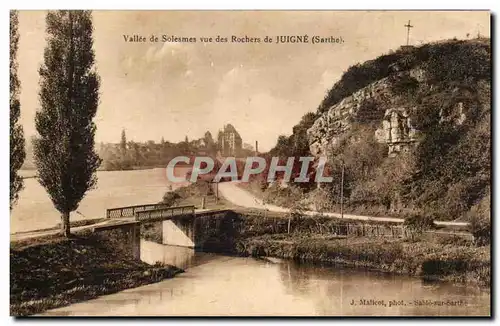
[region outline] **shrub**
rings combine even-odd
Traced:
[[[177,192],[169,191],[171,192],[167,192],[164,194],[162,203],[172,206],[177,203],[178,200],[182,198],[181,197]]]
[[[456,235],[450,235],[452,236],[447,236],[438,238],[437,240],[438,244],[444,245],[463,246],[469,246],[472,244],[470,240],[468,240]]]
[[[486,245],[490,243],[491,239],[491,233],[490,235],[491,228],[490,195],[487,195],[477,204],[472,207],[468,214],[470,224],[469,229],[473,236],[477,245]]]
[[[390,78],[391,83],[393,92],[398,95],[401,95],[412,94],[418,89],[419,85],[418,81],[413,77],[412,77],[408,74],[403,74],[402,76]]]
[[[427,230],[433,229],[435,228],[434,219],[432,216],[427,214],[425,215],[418,214],[414,213],[411,213],[406,215],[403,225],[410,229],[421,232]]]

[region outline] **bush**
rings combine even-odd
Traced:
[[[175,205],[180,198],[181,200],[181,196],[176,192],[170,191],[164,194],[162,203],[171,206]]]
[[[432,216],[425,214],[427,215],[422,215],[414,213],[412,214],[407,214],[404,220],[404,224],[403,225],[411,229],[422,231],[433,229],[435,228],[434,219]]]
[[[453,235],[449,236],[441,237],[437,239],[437,243],[443,245],[463,246],[469,246],[472,244],[470,240],[468,240],[456,235]]]
[[[412,94],[418,89],[419,85],[418,81],[414,78],[412,77],[408,74],[403,74],[402,76],[398,77],[394,77],[390,78],[391,83],[393,92],[398,95],[403,95]]]
[[[302,200],[303,193],[301,189],[294,185],[289,184],[284,187],[277,181],[267,188],[264,194],[264,198],[265,203],[269,203],[280,206],[290,208]]]
[[[469,230],[474,237],[476,244],[481,246],[489,244],[491,240],[491,223],[490,200],[490,195],[487,195],[477,204],[473,206],[468,214],[470,224],[469,226]]]

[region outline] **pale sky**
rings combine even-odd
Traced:
[[[270,150],[279,134],[291,134],[292,128],[306,112],[315,111],[326,93],[350,65],[372,59],[406,43],[406,23],[411,20],[410,42],[415,45],[442,39],[475,37],[479,31],[482,36],[490,36],[490,12],[472,12],[404,11],[400,12],[276,11],[94,11],[94,45],[97,69],[102,81],[100,106],[95,120],[97,126],[96,141],[119,142],[121,130],[125,128],[128,139],[138,141],[165,139],[174,142],[183,140],[186,134],[190,139],[199,138],[209,129],[215,137],[218,130],[226,123],[232,123],[246,142],[252,144],[258,139],[260,150]],[[45,11],[21,11],[19,15],[20,46],[18,54],[19,76],[21,83],[21,120],[27,137],[35,134],[34,117],[38,106],[38,68],[42,62],[45,43]],[[303,34],[325,36],[343,36],[344,44],[254,44],[222,43],[203,44],[198,37],[241,36],[258,37]],[[124,34],[146,36],[165,34],[198,38],[198,43],[128,43],[124,41]]]

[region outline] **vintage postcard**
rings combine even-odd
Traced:
[[[10,11],[10,315],[15,316],[364,316],[429,316],[491,316],[491,51],[489,11],[71,11],[15,11]]]

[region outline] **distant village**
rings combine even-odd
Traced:
[[[256,150],[251,144],[244,143],[240,135],[236,129],[232,124],[226,124],[219,131],[215,140],[208,130],[202,138],[189,140],[190,139],[186,136],[184,141],[174,143],[161,139],[158,143],[152,140],[144,142],[136,142],[127,139],[126,131],[122,131],[120,142],[115,143],[96,143],[96,150],[103,161],[99,170],[125,170],[158,167],[164,167],[174,156],[190,156],[197,155],[231,157],[244,157],[253,155]],[[27,155],[23,169],[35,169],[33,158],[32,141],[27,141],[27,147],[26,151]]]
[[[190,156],[201,155],[214,157],[219,156],[243,157],[253,154],[255,150],[253,146],[243,143],[242,138],[234,126],[230,124],[226,124],[219,131],[215,140],[208,130],[202,138],[191,140],[186,136],[184,141],[176,143],[166,141],[162,138],[159,142],[150,141],[142,142],[127,141],[125,132],[123,131],[120,143],[101,143],[96,146],[99,154],[103,161],[101,167],[102,170],[121,170],[158,167],[164,167],[173,157],[180,156]]]

